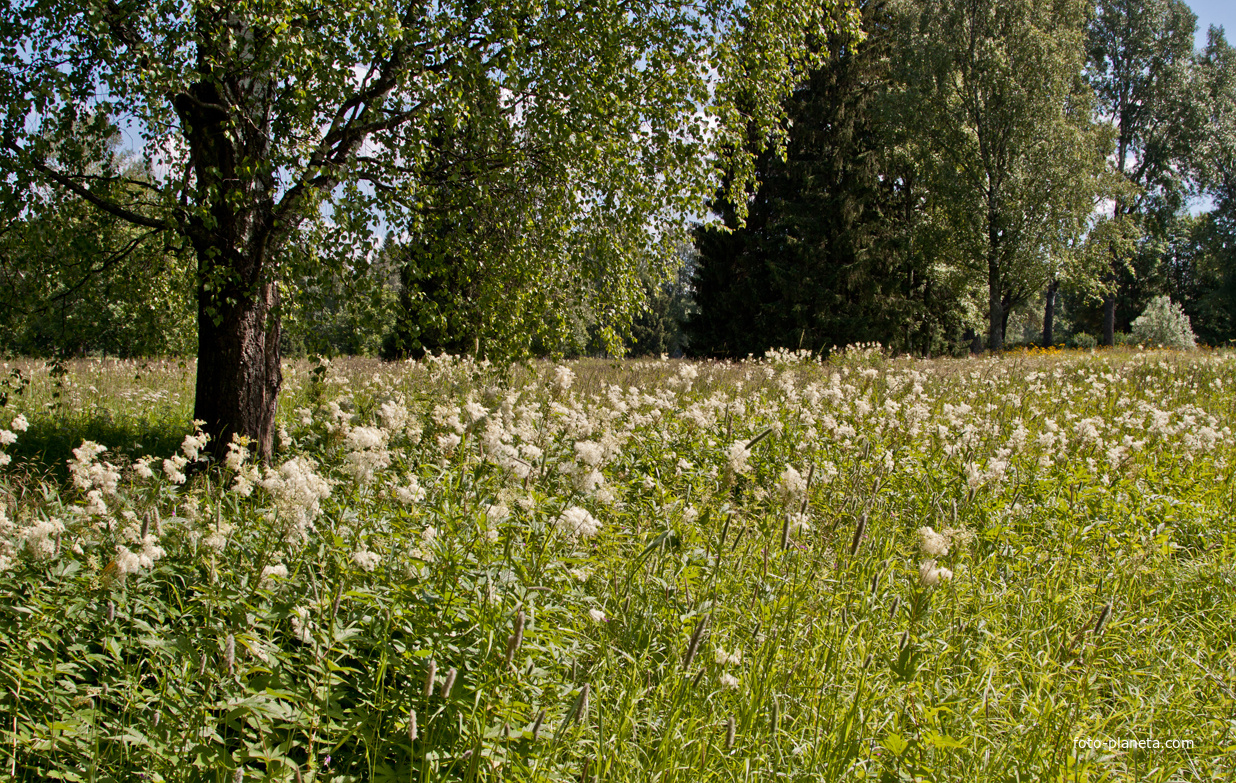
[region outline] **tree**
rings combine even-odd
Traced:
[[[903,6],[902,28],[908,50],[920,55],[907,61],[905,100],[920,109],[914,152],[929,180],[930,207],[952,236],[959,262],[985,283],[989,349],[1000,350],[1010,310],[1050,284],[1052,260],[1077,239],[1103,190],[1104,138],[1091,121],[1091,99],[1080,78],[1086,5],[1075,0],[1041,3],[1028,0],[949,0],[941,3]]]
[[[160,237],[91,207],[77,198],[46,190],[20,202],[8,197],[0,207],[0,351],[46,356],[70,356],[96,352],[125,357],[191,353],[194,340],[191,276],[182,254],[166,249]]]
[[[1113,201],[1112,220],[1132,223],[1129,230],[1153,237],[1161,232],[1163,222],[1181,209],[1186,191],[1185,165],[1196,124],[1189,116],[1188,84],[1196,17],[1182,0],[1100,0],[1087,27],[1087,75],[1097,97],[1099,114],[1116,129],[1115,167],[1133,188],[1131,193],[1118,195]],[[1116,276],[1131,263],[1129,246],[1117,243],[1111,247],[1108,289],[1104,297],[1103,344],[1113,345],[1116,326]]]
[[[954,303],[931,273],[929,260],[910,241],[918,214],[919,195],[915,178],[896,153],[903,124],[900,115],[889,114],[890,57],[910,56],[908,52],[892,52],[886,3],[874,0],[861,3],[865,39],[841,31],[817,43],[829,56],[787,100],[789,129],[784,158],[769,150],[757,159],[758,190],[752,195],[745,225],[739,225],[734,204],[722,196],[713,201],[719,223],[701,226],[695,234],[699,258],[694,283],[698,311],[689,322],[692,352],[714,355],[743,356],[776,347],[819,349],[877,340],[900,350],[929,351],[938,348]]]
[[[1213,200],[1214,208],[1199,221],[1192,246],[1202,250],[1197,256],[1196,275],[1205,281],[1195,303],[1196,310],[1190,314],[1198,325],[1199,336],[1212,344],[1221,344],[1236,339],[1236,49],[1227,42],[1222,28],[1211,27],[1208,33],[1208,43],[1199,58],[1193,94],[1197,102],[1197,114],[1200,118],[1198,140],[1192,149],[1191,168],[1201,191]]]
[[[68,3],[46,0],[6,0],[0,23],[1,96],[5,110],[0,134],[0,169],[10,190],[55,186],[116,217],[173,238],[197,258],[198,362],[195,413],[212,436],[217,457],[235,433],[249,436],[263,457],[271,454],[280,372],[280,283],[299,229],[329,220],[340,249],[308,257],[345,265],[348,248],[372,235],[378,212],[389,228],[413,230],[421,183],[417,176],[435,116],[467,116],[467,89],[481,81],[496,85],[505,115],[520,126],[527,150],[554,157],[570,175],[571,187],[555,199],[568,237],[576,226],[619,225],[654,242],[666,220],[696,206],[715,186],[713,149],[735,151],[728,162],[741,187],[750,178],[732,129],[774,131],[781,98],[809,62],[803,42],[807,34],[834,25],[833,5],[795,0],[765,3],[600,2],[577,6],[559,2],[340,2],[324,6],[284,0],[260,4],[210,4],[191,1]],[[125,121],[158,178],[139,185],[105,162],[105,140]],[[628,267],[630,253],[596,254],[618,295],[615,318],[637,300],[638,280]],[[748,117],[740,117],[734,98],[740,86],[759,96]],[[139,204],[120,203],[113,194],[123,183],[144,192]],[[510,177],[521,176],[519,161],[511,161]]]

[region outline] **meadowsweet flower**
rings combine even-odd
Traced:
[[[778,487],[784,500],[791,502],[799,501],[805,496],[807,489],[807,482],[805,477],[791,465],[787,465],[779,478]]]
[[[369,550],[366,545],[361,545],[363,546],[353,553],[352,560],[363,570],[367,572],[372,572],[381,563],[381,557],[377,554]]]
[[[395,401],[387,401],[378,409],[378,417],[382,424],[383,428],[391,432],[398,432],[404,429],[409,420],[408,412],[403,405]]]
[[[920,564],[919,574],[921,583],[926,586],[934,586],[940,584],[941,581],[949,581],[953,576],[953,572],[947,568],[937,567],[935,560],[927,560]]]
[[[261,578],[261,587],[268,588],[273,585],[275,578],[284,579],[288,577],[288,567],[284,564],[280,563],[278,564],[265,566],[262,571]]]
[[[84,513],[88,516],[106,516],[108,512],[108,508],[102,497],[102,490],[94,489],[87,492],[87,502],[83,509]]]
[[[604,612],[595,608],[589,609],[589,616],[594,622],[603,623],[607,621],[607,618]]]
[[[74,457],[67,462],[75,486],[84,491],[95,489],[109,495],[115,494],[120,477],[119,471],[106,462],[96,462],[98,456],[106,451],[106,447],[91,441],[84,441],[79,447],[73,450]]]
[[[396,486],[394,490],[394,494],[399,501],[404,504],[410,506],[417,504],[424,500],[427,494],[425,489],[419,483],[419,479],[413,474],[408,474],[406,483],[401,486]]]
[[[441,434],[437,437],[437,442],[440,449],[444,454],[450,454],[459,446],[462,441],[461,435],[453,432]]]
[[[746,448],[745,443],[740,441],[732,444],[727,451],[727,456],[729,468],[733,473],[738,474],[746,473],[749,469],[747,462],[750,456],[751,452]]]
[[[291,625],[293,636],[302,643],[307,644],[312,641],[312,631],[316,624],[309,621],[310,614],[309,609],[299,606],[294,608],[289,616],[290,625]]]
[[[789,536],[810,531],[810,513],[791,512],[787,514],[786,533]]]
[[[60,519],[54,517],[37,520],[24,531],[24,542],[28,552],[36,559],[41,560],[49,559],[55,555],[56,547],[56,537],[65,532],[65,526]]]
[[[599,531],[601,523],[586,510],[575,505],[567,509],[554,521],[555,527],[573,537],[589,538],[595,536]]]
[[[597,442],[586,441],[577,441],[574,445],[574,450],[578,461],[586,465],[594,467],[599,465],[604,459],[604,449]]]
[[[181,450],[186,458],[190,461],[196,461],[199,457],[201,451],[210,440],[209,434],[199,431],[194,434],[186,436],[182,443]]]
[[[738,688],[740,684],[740,680],[736,677],[728,673],[722,673],[719,678],[719,683],[724,687],[728,689],[734,689]]]
[[[474,424],[489,416],[489,411],[484,406],[474,400],[470,400],[465,403],[463,409],[469,420],[469,424]]]
[[[287,523],[285,538],[290,541],[302,543],[307,539],[309,527],[320,511],[320,502],[331,495],[331,484],[316,473],[312,462],[302,457],[295,457],[282,464],[277,471],[268,469],[265,478],[259,483],[273,498],[280,517]]]
[[[25,432],[28,428],[28,422],[23,414],[18,414],[12,421],[10,425],[11,429],[17,432]]]
[[[177,454],[163,461],[163,470],[168,480],[174,484],[183,484],[187,478],[183,471],[188,462],[187,458]]]
[[[604,485],[604,476],[600,471],[594,470],[580,471],[575,474],[575,479],[574,484],[577,490],[586,494],[594,493],[599,488]]]
[[[216,552],[222,552],[226,547],[232,527],[230,523],[220,521],[217,527],[211,529],[209,534],[200,541],[202,545]]]
[[[559,365],[555,368],[552,383],[560,392],[565,392],[571,388],[575,378],[575,373],[564,365]]]
[[[4,429],[0,431],[0,445],[10,445],[16,442],[17,436],[14,432]]]
[[[151,462],[156,458],[149,456],[136,459],[132,466],[133,471],[142,479],[150,479],[154,478],[154,473],[150,466]]]
[[[949,539],[945,536],[938,533],[930,526],[924,526],[919,528],[918,532],[920,539],[920,548],[923,553],[933,558],[947,555],[949,550]]]
[[[141,564],[140,557],[123,545],[118,545],[115,561],[118,572],[122,575],[141,572]]]
[[[718,665],[737,665],[741,664],[742,655],[741,651],[736,650],[732,652],[728,652],[721,647],[717,646],[715,650],[715,660]]]

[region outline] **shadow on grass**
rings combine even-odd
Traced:
[[[192,432],[191,422],[162,418],[119,416],[103,412],[90,415],[27,415],[30,427],[6,450],[13,458],[13,467],[22,469],[29,474],[63,482],[69,481],[68,461],[73,457],[72,451],[87,440],[106,446],[108,451],[99,458],[119,468],[128,467],[135,458],[150,455],[161,459],[169,456],[179,448],[185,436]]]

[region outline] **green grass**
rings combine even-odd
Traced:
[[[281,418],[291,440],[275,461],[291,460],[332,483],[302,540],[297,531],[296,463],[248,497],[221,466],[183,485],[141,479],[128,466],[137,453],[168,458],[190,431],[192,367],[70,363],[58,387],[46,368],[26,365],[32,384],[0,417],[23,411],[31,425],[8,449],[14,462],[0,476],[7,501],[0,576],[0,770],[18,780],[1229,780],[1236,773],[1236,528],[1232,428],[1236,354],[1132,351],[1006,356],[989,360],[889,360],[876,350],[853,350],[824,364],[788,355],[742,364],[574,362],[569,390],[550,364],[483,367],[464,360],[392,365],[338,360],[323,375],[307,364],[287,367]],[[91,500],[67,479],[63,461],[78,438],[96,439],[123,474],[106,514],[82,511]],[[955,531],[948,552],[935,557],[953,578],[925,585],[920,527]],[[555,521],[577,505],[601,522],[596,538],[572,538]],[[782,489],[787,465],[812,478],[806,495],[809,528],[796,530],[786,515],[804,509],[802,495]],[[125,576],[125,551],[140,552],[142,526],[163,556]],[[37,524],[63,524],[54,556],[38,557]],[[736,473],[728,451],[771,429]],[[425,496],[411,505],[397,496],[414,475]],[[385,439],[366,451],[362,427],[384,427]],[[522,640],[507,656],[518,613],[527,618]],[[1145,747],[1086,748],[1087,742],[1140,741]],[[440,692],[448,671],[458,672],[450,695]]]

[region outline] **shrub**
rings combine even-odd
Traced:
[[[1093,336],[1085,332],[1078,332],[1071,336],[1068,341],[1068,346],[1073,348],[1087,350],[1097,347],[1097,339]]]
[[[1139,317],[1132,322],[1132,335],[1140,343],[1182,349],[1192,349],[1196,347],[1196,338],[1192,330],[1190,321],[1180,305],[1172,302],[1168,296],[1162,295],[1154,298]]]

